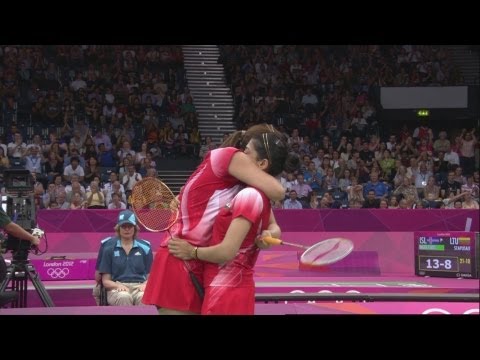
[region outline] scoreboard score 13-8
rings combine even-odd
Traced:
[[[474,232],[414,232],[415,244],[415,274],[421,276],[464,278],[479,278],[477,262],[479,261],[476,249],[478,249],[478,239],[476,239]]]

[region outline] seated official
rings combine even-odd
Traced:
[[[99,253],[98,266],[97,271],[102,274],[102,282],[107,291],[107,301],[109,305],[123,306],[136,305],[142,305],[142,298],[152,263],[153,257],[151,247],[148,241],[136,238],[139,229],[134,213],[129,210],[123,210],[119,215],[117,224],[115,228],[117,235],[103,242]]]

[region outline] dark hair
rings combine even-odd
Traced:
[[[267,159],[269,162],[269,167],[267,171],[270,175],[275,176],[279,175],[283,170],[290,171],[294,171],[299,168],[300,161],[297,155],[288,153],[288,147],[283,134],[276,132],[264,132],[262,133],[253,135],[251,139],[260,159]]]
[[[233,133],[222,143],[220,147],[235,147],[244,150],[250,139],[256,135],[264,133],[272,133],[276,134],[284,140],[282,141],[286,141],[283,134],[277,130],[272,125],[264,123],[251,126],[248,130],[240,130]]]

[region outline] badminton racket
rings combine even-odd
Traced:
[[[332,264],[343,259],[353,251],[354,246],[351,240],[343,238],[332,238],[324,240],[310,246],[305,246],[300,244],[283,241],[283,240],[271,237],[265,237],[261,239],[270,245],[286,245],[301,248],[304,250],[300,258],[300,263],[311,266],[323,266]]]
[[[178,217],[178,204],[174,195],[167,185],[158,179],[150,177],[148,177],[137,182],[132,189],[131,200],[132,209],[140,223],[149,231],[158,232],[168,230],[174,225]]]
[[[178,202],[175,196],[167,185],[157,178],[147,177],[137,182],[132,189],[131,200],[132,209],[140,223],[148,230],[153,232],[168,231],[171,238],[170,228],[176,223],[179,213],[178,208]],[[188,262],[184,261],[185,265],[188,269],[189,275],[198,294],[203,300],[204,294],[204,289],[192,271]]]

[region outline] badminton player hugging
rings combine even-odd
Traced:
[[[248,185],[261,190],[273,201],[283,199],[284,195],[284,190],[278,179],[261,170],[244,151],[247,145],[253,136],[265,133],[276,133],[279,137],[283,135],[268,124],[257,124],[244,131],[236,131],[223,143],[221,148],[211,150],[186,183],[179,195],[179,203],[178,220],[170,231],[173,237],[184,239],[194,246],[201,247],[207,246],[211,242],[213,225],[220,210],[226,206],[242,188]],[[150,275],[150,280],[147,285],[143,299],[143,303],[156,305],[159,310],[159,314],[200,314],[204,295],[203,286],[203,268],[204,262],[195,259],[189,260],[182,260],[170,254],[168,248],[169,236],[161,244],[155,256]]]
[[[253,187],[246,187],[239,192],[228,205],[221,209],[214,222],[212,238],[208,247],[197,247],[183,240],[173,239],[168,244],[170,253],[182,260],[197,259],[205,262],[203,282],[205,287],[205,295],[200,314],[219,315],[253,315],[255,302],[254,266],[258,256],[259,249],[267,246],[260,240],[264,236],[280,237],[281,231],[276,221],[271,208],[271,202],[263,192]],[[247,145],[245,152],[259,168],[273,176],[279,175],[283,169],[292,170],[298,166],[298,158],[288,154],[286,143],[275,133],[264,133],[253,137]]]

